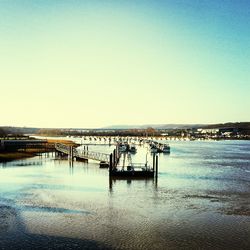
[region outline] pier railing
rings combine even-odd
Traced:
[[[58,151],[71,156],[73,159],[73,157],[85,159],[90,159],[102,162],[104,162],[108,163],[110,158],[109,154],[85,150],[82,150],[80,151],[75,148],[72,149],[71,146],[59,143],[56,143],[55,145],[55,149]]]

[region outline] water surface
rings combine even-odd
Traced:
[[[89,163],[75,162],[71,168],[67,160],[55,159],[53,154],[0,164],[0,249],[25,249],[29,248],[54,249],[205,249],[250,249],[250,141],[192,141],[188,142],[170,141],[171,154],[159,154],[159,175],[157,180],[118,180],[109,178],[107,169],[100,169],[98,162],[90,161]],[[141,146],[132,158],[132,162],[145,162],[147,153],[147,161],[152,164],[152,157],[145,146]],[[114,147],[105,146],[89,146],[89,150],[111,153]]]

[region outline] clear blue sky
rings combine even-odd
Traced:
[[[105,1],[21,0],[0,0],[0,74],[1,94],[0,125],[50,127],[100,127],[115,124],[182,123],[212,123],[234,121],[250,121],[250,0],[214,0],[118,1]]]

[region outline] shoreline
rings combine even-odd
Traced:
[[[33,134],[35,135],[31,135],[31,136],[43,138],[47,138],[47,137],[51,138],[55,138],[56,141],[57,140],[65,140],[63,139],[56,139],[57,138],[67,138],[66,141],[71,139],[70,138],[76,139],[79,138],[86,138],[90,137],[101,138],[112,138],[116,137],[125,138],[139,138],[148,139],[152,138],[159,139],[164,139],[170,141],[231,141],[238,141],[236,140],[243,141],[249,141],[250,137],[200,137],[194,137],[176,136],[156,135],[150,135],[146,136],[136,135],[98,135],[94,134],[86,135],[77,135],[79,134],[73,135],[58,135],[60,136],[54,135],[47,135],[45,134],[41,135],[37,134],[39,135]],[[51,140],[49,139],[47,139],[47,140]],[[54,140],[55,139],[51,139],[52,140]]]
[[[52,152],[54,151],[54,148],[51,147],[52,144],[59,143],[63,143],[72,146],[77,146],[77,144],[72,141],[68,140],[52,139],[48,139],[45,147],[43,148],[28,148],[24,150],[12,151],[4,151],[0,152],[0,162],[8,162],[16,160],[24,159],[34,157],[41,153]]]
[[[21,152],[3,152],[5,153],[0,153],[0,162],[8,162],[10,161],[22,159],[29,158],[36,156],[36,154],[35,153]]]

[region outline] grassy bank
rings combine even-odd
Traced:
[[[71,146],[77,146],[77,144],[69,140],[52,139],[48,139],[47,142],[47,143],[44,148],[31,148],[21,149],[17,151],[11,152],[6,151],[0,152],[0,162],[3,162],[15,160],[27,158],[36,156],[38,153],[51,152],[54,150],[53,145],[56,143],[62,143]]]
[[[47,139],[48,144],[62,143],[70,146],[76,146],[78,145],[74,142],[69,140],[57,139]]]
[[[0,162],[3,162],[15,160],[26,158],[32,157],[36,155],[34,153],[22,152],[3,152],[5,153],[0,153]]]

